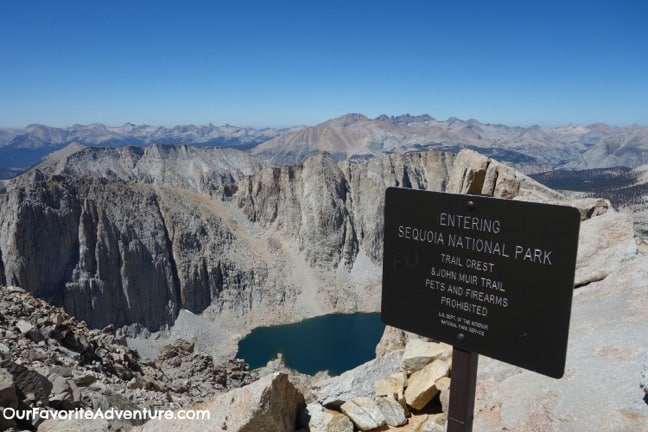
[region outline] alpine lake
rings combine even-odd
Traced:
[[[354,313],[352,314],[331,314],[309,319],[293,324],[257,328],[239,342],[238,358],[243,359],[254,369],[265,366],[271,360],[275,359],[281,353],[286,366],[302,373],[312,375],[320,371],[327,371],[332,375],[338,375],[359,365],[375,358],[375,349],[384,331],[385,325],[381,320],[380,313]]]

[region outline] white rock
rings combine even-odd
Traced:
[[[408,343],[405,349],[401,363],[401,367],[406,373],[410,374],[419,370],[436,359],[449,360],[452,355],[452,346],[444,343],[432,342],[419,339],[411,339]]]
[[[445,428],[440,424],[438,422],[440,416],[445,416],[444,414],[438,415],[422,415],[411,418],[408,424],[408,431],[417,432],[444,432]]]
[[[387,425],[395,427],[403,425],[407,422],[405,411],[401,405],[395,400],[391,398],[380,397],[375,400],[382,413],[384,418]]]
[[[359,366],[336,377],[327,378],[317,382],[312,385],[312,392],[319,403],[325,406],[338,406],[344,402],[360,396],[371,397],[375,395],[375,382],[387,376],[393,375],[399,371],[402,351],[395,351],[385,355],[385,356],[371,361]]]
[[[362,431],[366,431],[380,427],[387,424],[382,411],[376,401],[367,397],[358,397],[342,404],[340,408],[343,413],[347,415],[356,426],[356,427]]]
[[[398,400],[402,398],[404,394],[404,389],[407,381],[407,377],[404,372],[400,372],[390,376],[390,377],[376,381],[375,386],[376,396],[386,396]]]
[[[330,410],[323,407],[317,403],[312,403],[307,406],[307,410],[310,417],[308,425],[311,432],[353,432],[354,428],[352,421],[345,415],[336,411]]]

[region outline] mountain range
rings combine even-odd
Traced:
[[[282,133],[288,133],[293,129],[258,129],[228,125],[218,126],[211,124],[198,126],[194,125],[184,125],[167,128],[159,126],[137,125],[127,123],[118,127],[112,127],[101,124],[75,125],[65,128],[59,128],[36,124],[30,125],[24,128],[0,128],[0,178],[9,178],[36,164],[46,155],[74,143],[86,146],[116,147],[137,146],[145,146],[156,143],[171,144],[186,144],[194,146],[216,146],[233,147],[244,150],[249,149]]]
[[[456,152],[466,147],[514,166],[522,172],[533,173],[562,169],[585,169],[621,166],[632,168],[648,163],[648,127],[642,126],[617,127],[601,124],[552,127],[515,127],[454,118],[438,120],[428,115],[381,116],[371,119],[361,114],[347,114],[310,127],[300,126],[284,129],[258,129],[247,127],[203,125],[187,125],[168,128],[157,126],[126,124],[119,127],[110,127],[102,124],[76,125],[66,128],[57,128],[40,125],[30,125],[24,128],[0,128],[0,178],[9,178],[38,163],[45,155],[73,143],[89,146],[118,147],[158,144],[182,144],[194,146],[232,147],[250,152],[276,166],[298,164],[317,152],[325,151],[333,155],[336,160],[359,161],[386,154],[431,150]]]

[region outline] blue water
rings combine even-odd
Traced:
[[[354,314],[332,314],[314,318],[293,324],[278,326],[257,328],[240,342],[237,357],[244,359],[252,369],[264,366],[279,353],[283,354],[286,366],[311,375],[327,369],[333,376],[353,368],[375,357],[375,348],[383,333],[385,326],[381,321],[379,313],[356,313]]]

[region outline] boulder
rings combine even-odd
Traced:
[[[348,416],[356,427],[362,431],[366,431],[378,428],[386,424],[386,420],[380,407],[376,401],[367,397],[358,397],[344,403],[340,408],[342,412]]]
[[[416,410],[421,410],[431,401],[433,397],[437,395],[439,391],[435,385],[436,380],[449,375],[450,367],[446,361],[438,359],[429,364],[419,371],[412,374],[409,378],[408,385],[405,391],[405,399],[408,405]]]
[[[17,395],[22,399],[26,399],[29,401],[47,403],[50,392],[52,388],[52,384],[46,377],[35,370],[29,369],[22,365],[20,365],[13,363],[9,371],[12,373],[15,383]]]
[[[80,401],[80,391],[74,382],[62,376],[50,376],[51,381],[53,386],[49,398],[49,405],[57,409],[70,410],[79,405]]]
[[[389,377],[376,381],[374,385],[376,396],[380,396],[389,397],[396,400],[402,399],[404,394],[404,389],[407,382],[407,375],[402,372],[394,374]]]
[[[376,357],[381,357],[390,352],[398,350],[403,350],[411,340],[418,339],[426,341],[432,341],[429,338],[391,326],[387,325],[381,338],[376,347]]]
[[[380,358],[375,359],[344,373],[339,376],[327,378],[315,382],[312,386],[312,392],[319,403],[325,406],[337,408],[343,403],[357,397],[373,397],[375,393],[375,382],[398,372],[400,368],[400,362],[402,355],[402,351],[394,351]]]
[[[249,385],[218,396],[212,399],[196,409],[205,409],[209,411],[209,419],[183,420],[152,420],[146,423],[140,431],[149,431],[170,430],[186,432],[203,432],[207,430],[237,432],[271,431],[276,432],[294,432],[299,412],[305,407],[304,397],[290,382],[287,375],[282,373],[276,373],[264,377]]]
[[[406,414],[404,408],[395,400],[391,398],[385,397],[378,397],[376,400],[377,405],[382,413],[384,418],[387,425],[395,427],[403,425],[407,422]]]
[[[448,377],[442,377],[435,382],[435,386],[440,393],[439,398],[442,407],[442,411],[446,413],[449,412],[449,402],[451,379]]]
[[[312,403],[307,406],[307,409],[310,419],[308,424],[310,432],[354,432],[354,427],[352,421],[345,415],[339,412],[327,409],[317,403]]]
[[[445,417],[442,415],[423,415],[413,419],[411,427],[408,432],[445,432],[446,428],[442,425],[445,423]],[[438,422],[443,421],[443,424]]]
[[[28,338],[35,342],[39,342],[45,339],[39,330],[38,330],[37,326],[30,322],[25,320],[20,320],[16,323],[16,327],[20,330],[20,332]]]
[[[405,349],[401,363],[401,368],[408,374],[418,371],[436,359],[449,360],[452,356],[453,347],[447,344],[422,340],[423,339],[411,339],[408,343]]]

